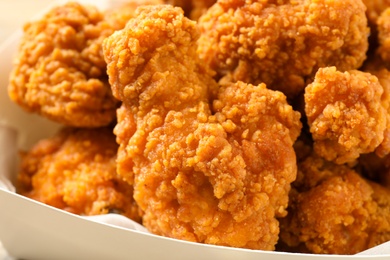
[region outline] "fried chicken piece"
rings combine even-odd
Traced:
[[[379,46],[377,50],[377,52],[383,61],[388,64],[390,63],[390,53],[389,55],[390,49],[390,7],[388,8],[382,12],[377,21],[378,36]]]
[[[390,240],[390,190],[376,183],[366,180],[353,170],[344,165],[338,165],[328,162],[317,155],[313,154],[298,165],[298,176],[290,195],[289,213],[286,218],[280,220],[281,226],[280,240],[292,251],[307,252],[321,254],[354,254],[375,246]]]
[[[80,215],[96,215],[110,213],[118,213],[140,222],[138,207],[133,198],[133,187],[121,179],[116,172],[116,155],[118,146],[111,128],[80,129],[76,128],[64,128],[51,138],[43,139],[22,156],[21,168],[18,176],[19,184],[18,192],[28,197],[55,207]]]
[[[115,8],[111,9],[103,13],[92,6],[71,2],[54,8],[40,20],[26,24],[24,28],[24,34],[10,79],[9,92],[10,98],[28,111],[38,113],[53,120],[67,125],[79,127],[98,127],[107,125],[115,119],[116,110],[119,102],[112,95],[106,72],[106,64],[104,60],[101,47],[102,41],[116,30],[123,29],[128,20],[134,16],[136,7],[146,4],[158,4],[163,0],[134,0]]]
[[[124,28],[127,22],[136,15],[135,11],[137,7],[144,5],[152,5],[163,4],[165,0],[127,0],[124,2],[120,2],[115,4],[115,2],[110,3],[111,8],[107,10],[104,14],[105,15],[105,19],[115,30],[119,30]]]
[[[363,0],[363,2],[367,8],[366,13],[369,24],[373,26],[376,26],[377,21],[382,12],[389,7],[390,7],[390,0]]]
[[[305,92],[305,108],[306,114],[314,142],[314,150],[321,156],[327,160],[336,162],[337,164],[352,163],[360,156],[360,154],[373,152],[383,141],[387,123],[387,112],[381,101],[382,100],[383,88],[379,82],[378,78],[371,74],[355,70],[344,72],[337,71],[335,67],[328,67],[319,69],[313,82],[306,87]]]
[[[210,7],[218,1],[216,0],[163,0],[165,1],[165,3],[180,7],[184,10],[186,16],[193,20],[198,20],[207,10]]]
[[[361,66],[366,56],[369,30],[365,13],[365,7],[361,0],[333,1],[322,0],[310,1],[278,1],[272,0],[260,1],[220,0],[207,11],[199,21],[201,32],[198,51],[202,59],[221,75],[232,73],[234,79],[254,84],[265,82],[267,87],[282,91],[291,99],[304,89],[306,79],[313,76],[319,67],[336,66],[341,70],[356,69]]]
[[[387,112],[386,117],[386,127],[384,133],[384,139],[380,145],[376,148],[375,152],[379,157],[383,157],[387,156],[390,152],[390,70],[386,69],[383,63],[381,65],[375,64],[377,65],[371,64],[366,64],[364,70],[370,73],[378,78],[380,84],[383,88],[383,93],[381,99],[381,105],[385,108]]]
[[[375,50],[378,46],[378,24],[377,26],[378,19],[383,11],[385,11],[386,8],[390,7],[390,0],[362,0],[366,7],[367,8],[366,13],[368,24],[370,28],[369,47],[369,53]]]
[[[24,27],[24,33],[10,78],[9,95],[11,99],[28,111],[38,113],[50,119],[67,125],[81,127],[96,127],[108,125],[114,120],[118,102],[112,95],[105,70],[106,64],[103,58],[101,47],[102,40],[114,31],[109,22],[105,21],[103,13],[92,6],[84,6],[77,3],[70,2],[63,5],[55,7],[38,21],[27,23]]]
[[[209,98],[214,96],[218,86],[213,79],[213,73],[196,55],[196,42],[199,36],[195,22],[185,18],[182,9],[168,5],[143,7],[138,9],[138,16],[129,22],[124,30],[116,32],[105,40],[103,47],[108,67],[108,73],[114,95],[124,101],[118,112],[118,123],[114,130],[120,145],[118,156],[118,173],[134,187],[134,197],[143,212],[143,224],[153,233],[174,238],[217,245],[272,250],[277,242],[279,230],[276,216],[285,216],[290,184],[296,176],[296,157],[292,146],[300,130],[299,113],[292,110],[283,94],[266,89],[264,84],[256,86],[243,83],[221,82],[218,97],[213,103],[214,116],[210,108]]]

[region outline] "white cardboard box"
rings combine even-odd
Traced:
[[[24,259],[268,259],[273,260],[318,259],[330,259],[334,260],[343,259],[390,259],[390,242],[384,244],[354,256],[341,256],[300,254],[251,250],[208,245],[176,240],[150,234],[141,226],[120,215],[112,214],[87,218],[68,213],[21,196],[15,193],[12,183],[16,170],[18,150],[28,148],[39,139],[50,136],[58,129],[57,125],[39,116],[27,113],[9,100],[7,92],[8,77],[12,64],[12,59],[16,51],[21,32],[17,32],[0,47],[0,206],[0,240],[12,257]],[[80,2],[91,2],[103,9],[113,1],[106,0],[92,1],[82,0]]]

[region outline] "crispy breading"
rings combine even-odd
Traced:
[[[363,0],[363,2],[367,8],[366,13],[368,20],[368,21],[371,26],[376,26],[377,21],[382,12],[389,7],[390,7],[390,0]]]
[[[19,183],[18,191],[23,195],[61,209],[80,215],[95,215],[111,213],[119,213],[136,221],[140,221],[138,207],[132,197],[133,193],[133,187],[121,179],[116,172],[116,157],[118,146],[111,128],[80,129],[76,128],[64,128],[52,137],[41,140],[22,156],[21,167],[18,177]]]
[[[280,90],[292,99],[304,89],[306,80],[314,75],[319,68],[326,66],[335,66],[342,71],[359,68],[366,57],[369,31],[365,11],[365,7],[361,0],[333,1],[324,0],[308,1],[301,0],[297,1],[274,0],[260,1],[220,0],[206,12],[199,21],[201,32],[198,51],[202,58],[221,76],[232,73],[234,79],[254,84],[265,83],[269,88]]]
[[[269,90],[262,84],[256,86],[240,82],[221,81],[219,86],[213,79],[213,73],[196,54],[196,44],[199,34],[195,22],[185,18],[181,9],[168,6],[140,7],[138,17],[131,20],[123,30],[117,32],[105,40],[103,47],[108,67],[108,72],[114,95],[124,102],[118,112],[118,123],[114,130],[120,147],[118,154],[118,167],[120,175],[134,186],[134,197],[143,212],[143,224],[153,233],[185,240],[220,245],[258,249],[272,250],[277,242],[279,230],[276,216],[284,216],[291,182],[296,178],[296,159],[292,144],[299,134],[301,126],[299,113],[292,110],[282,93]],[[209,101],[216,95],[211,111]]]
[[[321,156],[330,161],[333,161],[339,164],[348,163],[353,163],[361,154],[373,152],[384,140],[384,134],[386,129],[388,116],[387,109],[382,101],[382,95],[384,91],[377,77],[372,74],[355,70],[344,72],[337,71],[335,67],[320,68],[315,76],[314,81],[305,88],[305,110],[314,143],[314,150]]]
[[[367,180],[345,165],[339,165],[326,161],[313,153],[298,165],[298,177],[293,187],[290,197],[289,213],[286,218],[280,220],[281,224],[281,243],[292,251],[308,252],[319,254],[354,254],[390,240],[390,221],[388,217],[390,213],[390,190],[376,183]]]
[[[53,8],[39,20],[28,23],[24,26],[24,32],[19,49],[10,78],[9,95],[11,99],[28,111],[38,113],[50,119],[67,125],[81,127],[96,127],[108,125],[114,120],[118,102],[112,95],[105,70],[106,66],[102,55],[101,44],[102,40],[114,31],[110,23],[105,21],[103,13],[93,6],[84,6],[74,2],[70,2]]]

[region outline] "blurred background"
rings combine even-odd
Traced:
[[[38,15],[45,9],[45,7],[54,2],[54,0],[40,0],[36,1],[32,0],[0,0],[0,46],[9,37],[16,31],[21,29],[24,23],[32,19]],[[9,257],[3,248],[0,240],[0,260],[10,260],[14,258]]]
[[[31,0],[0,0],[0,44],[6,40],[10,35],[17,30],[22,28],[23,24],[27,21],[34,18],[36,16],[47,6],[55,0],[37,0],[39,1]]]

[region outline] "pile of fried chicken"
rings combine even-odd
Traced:
[[[39,20],[27,23],[10,78],[9,97],[27,111],[39,114],[64,126],[56,135],[40,141],[28,151],[23,152],[18,178],[18,192],[49,205],[80,215],[119,213],[141,223],[152,233],[178,239],[215,245],[253,249],[325,254],[355,254],[390,240],[390,1],[366,0],[329,1],[325,0],[266,0],[258,1],[228,0],[156,0],[130,1],[121,7],[103,11],[94,7],[71,2],[55,7]]]

